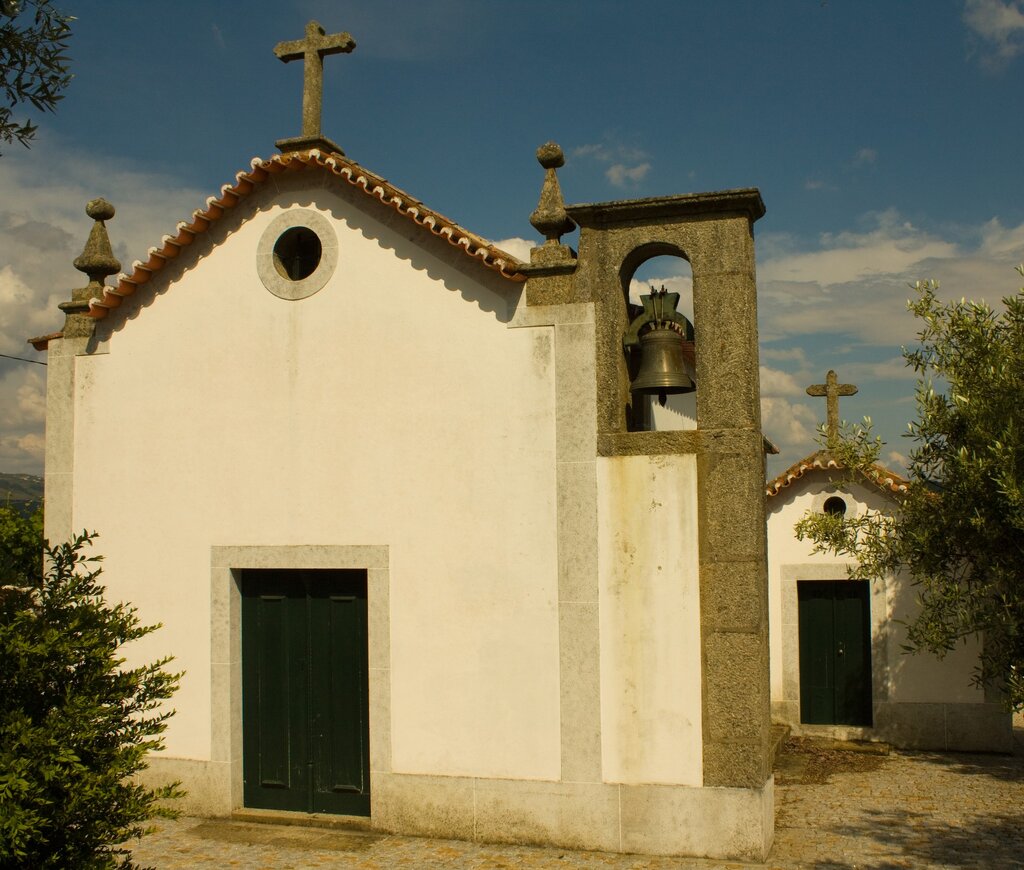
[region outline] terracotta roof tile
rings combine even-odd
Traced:
[[[276,155],[267,159],[253,158],[250,170],[239,172],[234,183],[223,187],[219,196],[207,198],[205,207],[193,213],[191,220],[178,223],[175,234],[164,236],[159,246],[150,249],[146,259],[133,263],[131,271],[117,276],[113,285],[105,287],[103,297],[90,300],[88,315],[99,320],[163,268],[165,264],[247,196],[254,192],[275,175],[303,171],[323,171],[376,199],[434,235],[444,239],[487,267],[516,282],[526,281],[522,262],[482,237],[470,232],[385,180],[343,156],[314,150]],[[45,349],[49,340],[63,335],[58,332],[28,340],[38,350]]]
[[[815,470],[840,470],[844,467],[826,450],[819,450],[796,463],[766,484],[766,495],[770,497],[776,495],[809,472]],[[900,475],[876,463],[865,474],[866,478],[883,490],[897,494],[908,492],[909,481]]]

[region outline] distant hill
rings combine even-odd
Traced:
[[[23,474],[0,473],[0,505],[12,503],[41,502],[43,498],[44,484],[42,477],[33,475]]]

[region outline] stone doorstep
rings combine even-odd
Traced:
[[[828,742],[829,747],[838,750],[865,754],[882,755],[887,755],[891,754],[892,748],[890,744],[878,741],[858,740],[832,740]]]
[[[282,849],[324,851],[354,853],[365,852],[386,837],[359,831],[350,831],[334,828],[244,822],[226,818],[201,820],[188,831],[192,837],[202,840],[246,847],[263,846]]]
[[[883,754],[890,754],[892,745],[874,737],[873,729],[866,727],[838,725],[810,725],[801,723],[793,736],[802,739],[810,740],[838,750]]]
[[[375,834],[369,817],[334,815],[248,808],[234,810],[230,817],[230,821],[285,826],[320,828],[342,831],[355,834]]]
[[[815,746],[820,749],[876,755],[890,755],[893,750],[891,744],[875,740],[851,738],[846,738],[838,736],[831,736],[827,733],[804,731],[793,738],[797,741],[802,741]]]

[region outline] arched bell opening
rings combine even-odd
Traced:
[[[628,431],[692,430],[697,428],[693,296],[693,272],[685,252],[673,245],[655,243],[638,248],[623,263],[619,273],[629,325],[623,342],[630,385],[630,398],[626,408]]]

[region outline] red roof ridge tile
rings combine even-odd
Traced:
[[[510,280],[518,282],[526,281],[522,262],[484,238],[464,228],[376,174],[343,156],[312,149],[307,151],[275,155],[269,158],[252,158],[250,170],[238,172],[234,183],[222,186],[219,196],[208,197],[204,208],[195,210],[190,220],[177,223],[175,234],[162,236],[160,246],[148,249],[147,259],[134,261],[130,271],[117,276],[112,286],[105,286],[102,297],[90,299],[88,315],[100,320],[159,271],[185,247],[270,178],[278,173],[321,169],[347,182],[430,232],[464,251],[467,255]],[[38,350],[45,349],[49,340],[63,336],[60,331],[28,340]]]
[[[828,451],[823,449],[815,452],[795,463],[766,484],[766,496],[772,497],[812,470],[839,470],[845,467]],[[902,494],[908,491],[909,481],[901,475],[879,464],[874,464],[863,474],[867,479],[882,489],[895,494]]]

